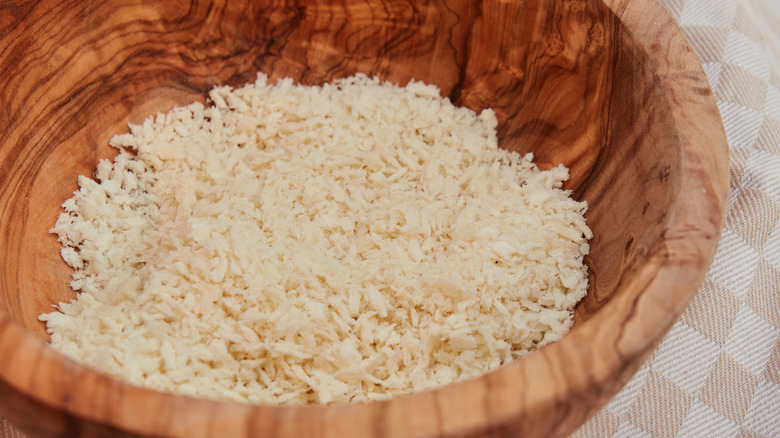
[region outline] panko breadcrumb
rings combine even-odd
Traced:
[[[569,173],[561,166],[542,172],[525,156],[498,149],[495,114],[489,109],[477,114],[440,97],[438,88],[414,81],[402,88],[360,75],[317,87],[295,85],[288,78],[271,85],[263,74],[255,83],[236,89],[220,87],[210,91],[208,108],[198,102],[151,118],[109,142],[120,151],[113,161],[100,161],[93,179],[83,177],[53,229],[62,244],[62,257],[75,271],[71,285],[79,297],[43,316],[53,346],[74,359],[107,374],[146,387],[207,398],[273,404],[343,403],[397,396],[478,376],[563,336],[572,325],[572,309],[588,290],[587,269],[583,262],[591,232],[584,221],[585,203],[572,200],[562,186]]]

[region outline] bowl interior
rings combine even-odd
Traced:
[[[91,175],[98,160],[116,153],[105,144],[112,135],[127,131],[126,124],[192,101],[203,101],[207,90],[218,84],[242,85],[263,71],[273,79],[292,77],[303,84],[318,84],[360,72],[402,84],[414,79],[439,86],[443,96],[476,111],[492,107],[498,115],[500,146],[510,150],[535,153],[537,165],[544,169],[562,163],[571,169],[568,185],[577,198],[589,201],[588,222],[595,234],[588,263],[592,274],[589,295],[576,309],[576,324],[586,321],[616,292],[619,281],[658,238],[679,166],[675,129],[663,94],[652,94],[653,74],[629,40],[616,45],[614,29],[620,24],[601,2],[491,2],[483,8],[464,0],[452,8],[398,4],[380,9],[369,3],[317,2],[297,9],[247,2],[233,2],[216,12],[206,4],[180,18],[167,15],[176,8],[121,6],[115,14],[107,4],[93,11],[66,10],[62,29],[42,29],[57,36],[51,40],[37,39],[31,30],[11,48],[19,59],[29,58],[35,50],[55,49],[60,55],[9,72],[7,86],[15,88],[14,98],[24,103],[13,105],[9,134],[3,143],[2,242],[2,312],[41,338],[48,336],[36,316],[50,310],[52,304],[75,296],[68,286],[71,270],[59,258],[57,242],[49,232],[64,202],[76,188],[76,175]]]

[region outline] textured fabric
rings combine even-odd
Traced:
[[[651,357],[621,392],[603,409],[575,433],[574,437],[780,437],[780,98],[778,74],[780,63],[780,0],[659,0],[677,21],[702,63],[717,100],[729,141],[731,166],[731,190],[725,227],[713,265],[697,295]]]
[[[718,102],[730,144],[731,166],[731,191],[726,224],[715,260],[698,294],[652,356],[620,393],[603,409],[575,433],[574,437],[780,437],[780,90],[780,0],[659,0],[677,21],[701,60]],[[0,438],[23,438],[4,421],[0,418]]]

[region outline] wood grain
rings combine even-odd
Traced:
[[[581,424],[627,381],[673,323],[696,290],[713,256],[725,209],[728,187],[727,146],[718,111],[698,61],[667,13],[653,0],[385,1],[251,1],[149,0],[97,1],[11,0],[0,3],[0,240],[0,413],[32,436],[232,436],[311,437],[564,436]],[[55,303],[75,297],[68,285],[71,270],[59,259],[57,241],[49,232],[65,199],[76,189],[76,175],[91,174],[99,159],[113,155],[106,140],[149,115],[203,98],[215,84],[241,85],[259,72],[315,85],[360,72],[403,84],[413,78],[440,86],[443,95],[471,109],[495,108],[498,118],[501,147],[534,154],[541,168],[563,163],[571,168],[570,190],[590,203],[588,221],[595,234],[590,255],[591,289],[575,313],[575,328],[563,340],[480,378],[428,392],[377,403],[287,408],[195,400],[126,385],[75,364],[45,345],[47,333],[37,317]]]

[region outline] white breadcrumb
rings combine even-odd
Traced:
[[[208,398],[272,404],[346,403],[406,394],[478,376],[563,336],[572,325],[572,309],[587,291],[587,269],[583,264],[591,232],[584,221],[585,203],[573,201],[561,187],[569,174],[563,166],[540,172],[530,159],[497,148],[495,113],[488,109],[477,115],[440,97],[438,88],[414,81],[402,88],[360,75],[320,87],[297,86],[289,79],[270,85],[262,74],[255,83],[238,89],[219,87],[210,92],[211,107],[196,103],[152,118],[110,141],[120,152],[113,162],[100,161],[94,179],[79,177],[80,190],[67,202],[53,230],[62,244],[62,258],[76,270],[71,284],[79,298],[43,316],[53,345],[68,356],[115,377],[155,389]]]

